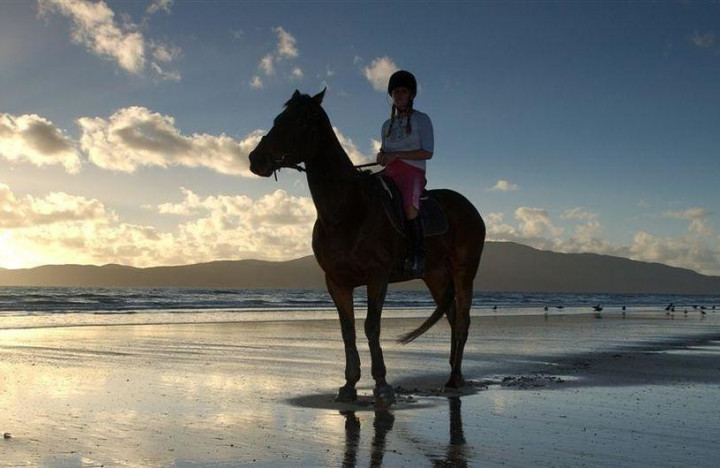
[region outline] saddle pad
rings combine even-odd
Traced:
[[[382,193],[381,197],[384,210],[393,227],[402,235],[406,236],[406,218],[401,195],[393,181],[385,177],[379,176],[377,180]],[[448,229],[448,223],[446,214],[438,201],[433,198],[428,192],[424,192],[420,201],[420,216],[423,227],[425,237],[445,234]]]

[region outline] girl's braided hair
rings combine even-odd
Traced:
[[[409,134],[412,132],[411,120],[411,116],[413,112],[413,100],[411,99],[408,104],[406,114],[407,118],[406,127],[406,133]],[[390,124],[387,131],[386,136],[390,136],[395,121],[399,114],[397,107],[393,103],[391,111]]]

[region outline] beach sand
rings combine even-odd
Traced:
[[[449,330],[445,321],[408,346],[396,345],[394,338],[420,324],[420,318],[384,318],[382,335],[389,382],[400,389],[399,402],[389,411],[374,411],[368,352],[364,337],[360,343],[363,372],[357,404],[336,404],[332,398],[343,381],[344,356],[338,323],[333,320],[105,325],[0,329],[0,433],[11,434],[0,441],[0,466],[135,466],[139,467],[262,466],[569,466],[713,467],[720,459],[720,313],[677,315],[673,321],[660,312],[638,316],[603,315],[499,316],[474,317],[465,360],[465,375],[473,382],[462,395],[441,394],[440,389],[448,374]]]

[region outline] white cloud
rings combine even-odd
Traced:
[[[74,173],[80,172],[81,164],[80,155],[72,139],[50,121],[40,116],[34,114],[15,116],[8,114],[0,114],[0,157],[12,162],[30,163],[36,166],[60,165],[64,167],[67,172]]]
[[[519,223],[520,231],[523,236],[532,238],[537,237],[549,236],[553,237],[560,236],[563,232],[562,228],[554,226],[548,213],[546,210],[538,208],[520,207],[515,212],[515,217]]]
[[[708,275],[720,275],[720,251],[717,247],[719,238],[715,235],[713,230],[706,224],[709,213],[700,207],[678,212],[666,212],[665,216],[690,222],[689,234],[684,236],[659,236],[642,231],[636,232],[628,245],[616,244],[603,239],[604,231],[595,214],[586,212],[579,208],[566,211],[561,217],[565,219],[587,221],[576,226],[568,237],[563,229],[556,227],[545,209],[520,207],[515,212],[516,226],[506,222],[503,213],[491,213],[485,217],[489,240],[517,242],[541,249],[567,253],[580,253],[587,252],[625,257],[641,261],[656,262],[678,267],[688,268]]]
[[[153,43],[152,46],[153,52],[153,56],[157,61],[167,63],[172,61],[176,59],[180,56],[182,52],[180,48],[173,45],[169,45],[158,43],[157,44]]]
[[[387,86],[390,76],[399,69],[390,57],[385,56],[380,58],[374,59],[370,64],[363,69],[363,73],[366,79],[368,80],[375,90],[385,92],[387,91]]]
[[[374,155],[364,155],[357,147],[351,139],[346,137],[342,134],[338,128],[332,127],[341,145],[348,155],[354,164],[363,164],[375,161]]]
[[[79,118],[78,123],[82,131],[80,143],[82,149],[93,163],[105,169],[132,172],[143,166],[152,166],[165,167],[171,166],[206,167],[221,173],[245,176],[250,176],[248,156],[260,140],[262,131],[254,131],[239,141],[223,134],[216,136],[205,134],[182,135],[176,127],[172,117],[159,114],[142,107],[129,107],[115,112],[109,119],[95,118]]]
[[[162,79],[176,81],[180,79],[180,74],[176,71],[164,71],[169,62],[180,56],[180,49],[174,46],[156,45],[151,41],[147,41],[139,27],[126,19],[119,25],[115,20],[115,12],[103,1],[92,2],[85,0],[38,0],[40,15],[56,13],[69,18],[72,23],[71,40],[75,43],[85,46],[90,52],[102,58],[114,61],[123,69],[131,74],[140,75],[146,70],[148,49],[156,60],[149,63],[149,69]],[[150,14],[163,10],[168,13],[173,2],[169,0],[155,0],[146,10]],[[162,68],[157,61],[165,64]]]
[[[642,231],[635,234],[629,249],[629,256],[634,259],[661,263],[673,266],[688,268],[707,274],[720,275],[720,254],[715,243],[711,249],[703,240],[701,236],[661,237]]]
[[[251,79],[250,84],[251,88],[256,89],[262,89],[264,86],[262,79],[258,76],[255,76]]]
[[[278,34],[277,55],[278,59],[291,59],[296,58],[300,55],[296,45],[296,39],[288,32],[281,27],[277,27],[272,30]]]
[[[7,184],[0,183],[0,228],[7,229],[13,229],[75,221],[103,218],[109,216],[102,203],[95,199],[89,200],[85,198],[71,195],[61,192],[55,192],[43,197],[39,198],[28,195],[18,199]]]
[[[174,71],[168,71],[164,70],[161,66],[154,62],[151,64],[151,68],[156,78],[162,81],[171,81],[178,82],[181,80],[181,76],[178,72]]]
[[[562,219],[571,220],[571,219],[578,220],[585,220],[587,221],[596,219],[598,215],[595,213],[589,212],[580,207],[577,207],[572,209],[566,210],[561,216]]]
[[[274,56],[272,54],[268,54],[262,58],[258,66],[262,70],[265,75],[269,76],[275,74],[274,60]]]
[[[97,200],[60,193],[39,197],[26,196],[18,197],[5,185],[0,184],[0,233],[0,265],[13,268],[34,266],[42,264],[83,263],[96,264],[117,263],[141,267],[205,262],[214,260],[252,258],[275,260],[287,260],[310,254],[312,229],[316,214],[310,197],[296,197],[279,190],[256,199],[243,195],[215,195],[203,197],[183,188],[183,200],[178,203],[167,203],[154,207],[159,213],[181,215],[181,222],[171,229],[163,230],[155,226],[126,223]]]
[[[518,190],[518,185],[510,183],[506,180],[500,180],[496,181],[498,182],[492,188],[486,189],[489,191],[502,191],[500,192],[514,191]]]
[[[689,36],[689,41],[695,46],[699,48],[706,49],[712,48],[716,44],[717,38],[714,32],[701,33],[695,30],[692,35]]]
[[[73,23],[72,38],[73,42],[83,45],[96,55],[116,61],[122,68],[131,73],[137,74],[141,73],[145,65],[145,44],[143,35],[131,25],[120,27],[114,22],[114,13],[104,1],[94,2],[79,0],[73,1],[51,0],[38,0],[41,14],[55,12],[70,18]]]
[[[153,0],[151,4],[148,6],[147,11],[150,15],[160,11],[164,11],[165,13],[169,14],[172,6],[175,0]]]
[[[708,236],[713,235],[713,231],[710,227],[708,223],[709,212],[703,208],[695,207],[680,212],[672,211],[666,212],[663,214],[665,217],[683,220],[690,222],[689,231]]]
[[[279,26],[272,29],[277,35],[277,42],[276,49],[264,55],[258,63],[258,69],[267,77],[273,76],[277,74],[278,66],[285,75],[291,80],[303,78],[303,72],[299,67],[295,66],[287,73],[287,68],[283,70],[281,62],[298,58],[299,53],[294,36],[283,28]],[[253,89],[263,89],[263,83],[259,77],[255,76],[251,80],[250,84]]]

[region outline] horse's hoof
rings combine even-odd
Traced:
[[[455,391],[465,386],[465,382],[464,378],[462,376],[458,377],[450,378],[443,388],[446,390]]]
[[[388,407],[396,402],[395,393],[394,389],[390,384],[385,384],[374,387],[373,393],[375,400],[375,407]]]
[[[357,400],[357,391],[354,387],[344,386],[339,388],[338,393],[335,399],[336,402],[353,402]]]

